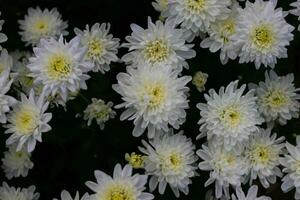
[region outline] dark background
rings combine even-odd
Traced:
[[[82,194],[86,192],[91,192],[84,184],[87,180],[95,181],[93,172],[97,169],[111,174],[116,163],[126,164],[124,157],[126,152],[136,151],[142,138],[134,138],[131,134],[133,126],[131,121],[120,122],[118,117],[106,123],[105,128],[102,132],[95,122],[88,128],[85,121],[74,117],[78,113],[82,113],[89,102],[79,97],[75,100],[71,101],[67,104],[67,113],[61,108],[56,108],[49,110],[54,114],[50,125],[54,128],[51,132],[43,134],[43,143],[38,144],[32,156],[34,167],[26,178],[17,178],[10,181],[6,180],[2,170],[0,170],[0,182],[6,181],[11,185],[18,187],[27,187],[33,184],[41,194],[41,199],[46,200],[59,197],[62,190],[66,189],[73,195],[77,189]],[[53,8],[57,7],[63,18],[69,22],[69,38],[74,36],[73,27],[83,29],[87,23],[91,25],[97,22],[110,22],[112,26],[112,33],[123,41],[125,36],[131,33],[129,25],[135,23],[145,27],[147,20],[147,16],[151,16],[155,21],[159,14],[152,8],[150,0],[87,0],[80,1],[62,0],[0,0],[1,19],[6,20],[2,31],[7,34],[9,40],[1,46],[11,51],[18,49],[31,49],[24,47],[24,43],[20,39],[17,19],[23,19],[29,7]],[[264,79],[264,67],[257,71],[253,64],[238,65],[237,60],[229,62],[226,66],[222,66],[219,60],[219,53],[213,54],[206,49],[199,49],[200,39],[194,40],[197,57],[189,61],[190,69],[184,70],[183,74],[192,75],[199,70],[210,74],[206,88],[217,88],[239,78],[242,83],[257,82]],[[111,85],[116,83],[116,74],[126,69],[123,64],[112,64],[111,71],[103,75],[99,73],[91,73],[92,77],[88,82],[88,91],[81,91],[88,100],[93,97],[100,98],[106,101],[112,101],[116,104],[121,102],[120,96],[111,89]],[[198,150],[204,141],[195,141],[198,131],[199,110],[195,107],[198,102],[203,101],[203,94],[199,93],[190,82],[190,107],[186,122],[182,127],[186,135],[193,138]],[[295,73],[296,85],[300,87],[299,64],[300,49],[299,42],[299,32],[295,30],[295,39],[289,48],[288,58],[279,60],[275,70],[280,74]],[[193,178],[193,183],[190,187],[190,192],[188,196],[181,195],[180,199],[189,200],[204,199],[207,188],[204,188],[204,183],[207,179],[208,173],[200,171],[200,177]],[[280,135],[284,135],[291,143],[295,143],[294,135],[299,133],[299,119],[292,119],[285,127],[275,127],[275,131]],[[281,180],[276,184],[267,190],[261,189],[261,194],[270,195],[272,199],[285,200],[293,199],[294,191],[288,194],[283,194],[280,189]],[[155,192],[157,200],[176,199],[168,187],[164,196],[159,195]],[[0,133],[0,150],[2,158],[5,145],[6,135]],[[293,1],[279,1],[279,5],[286,10],[290,9],[289,4]],[[298,26],[297,16],[288,16],[287,20],[293,25]],[[120,50],[119,56],[123,55],[126,51]],[[117,110],[118,116],[124,110]]]

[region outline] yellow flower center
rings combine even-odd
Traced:
[[[278,108],[283,106],[287,104],[289,100],[289,99],[286,95],[284,91],[280,90],[275,90],[270,92],[266,95],[264,100],[267,105],[273,108]]]
[[[89,58],[100,57],[104,52],[104,48],[103,44],[100,40],[96,38],[93,38],[88,41],[88,50],[87,55]]]
[[[45,22],[47,21],[43,19],[39,19],[39,21],[38,19],[34,25],[34,30],[39,33],[44,34],[47,32],[48,32],[49,28],[49,26],[47,22]]]
[[[242,116],[240,112],[233,106],[231,106],[221,111],[219,115],[219,118],[228,125],[228,126],[233,128],[238,126],[240,123],[242,119]]]
[[[39,111],[37,108],[30,105],[23,105],[15,114],[13,118],[13,122],[15,126],[16,132],[20,134],[27,135],[31,135],[37,127],[39,123]]]
[[[167,95],[166,89],[164,85],[160,83],[151,83],[147,81],[143,84],[143,85],[141,89],[140,96],[142,102],[147,104],[148,109],[153,110],[154,110],[158,108],[165,102]]]
[[[138,169],[143,168],[144,166],[144,164],[145,156],[140,155],[135,153],[134,151],[133,153],[130,154],[132,155],[127,154],[126,153],[125,158],[133,168]]]
[[[166,92],[164,87],[161,85],[158,84],[153,86],[148,89],[148,94],[150,98],[149,103],[149,107],[152,108],[156,108],[160,106],[165,100],[166,96]]]
[[[134,200],[136,199],[134,195],[134,191],[129,186],[122,184],[114,184],[114,185],[109,187],[104,193],[104,199],[100,198],[99,200]]]
[[[164,172],[169,173],[170,171],[175,172],[176,172],[180,171],[183,167],[183,159],[181,155],[179,153],[175,152],[171,152],[160,156],[160,161],[161,161],[160,165],[162,172]]]
[[[169,54],[169,48],[167,44],[164,41],[160,40],[156,40],[148,43],[144,51],[144,56],[149,62],[153,64],[158,62],[162,62],[168,58]]]
[[[61,54],[58,54],[54,55],[49,59],[47,72],[49,77],[54,80],[63,80],[69,77],[70,73],[71,73],[72,69],[70,58],[65,55]]]
[[[173,153],[175,154],[173,154],[169,157],[171,165],[172,170],[173,169],[177,169],[182,167],[182,163],[183,163],[182,159],[180,155]]]
[[[224,44],[227,44],[229,41],[231,36],[235,33],[236,29],[236,26],[234,21],[229,19],[223,22],[222,23],[220,31],[221,38],[223,39]]]
[[[256,27],[255,27],[252,32],[250,37],[253,43],[258,49],[263,51],[268,49],[272,46],[275,41],[275,36],[270,26],[268,25],[261,25]]]
[[[200,12],[204,10],[206,4],[206,0],[186,0],[186,5],[188,9],[189,10],[195,13],[198,12]]]
[[[267,146],[263,145],[258,145],[250,151],[250,159],[251,163],[256,164],[260,164],[264,165],[268,164],[271,158],[272,153],[271,149]]]

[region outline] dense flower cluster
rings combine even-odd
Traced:
[[[1,166],[8,180],[18,177],[26,177],[35,166],[31,159],[32,152],[40,150],[37,142],[42,143],[42,134],[55,131],[56,127],[51,122],[53,117],[49,106],[61,106],[67,111],[67,103],[73,99],[82,97],[88,104],[77,116],[82,116],[90,127],[94,120],[102,131],[108,122],[117,116],[115,109],[124,109],[119,118],[120,123],[125,120],[132,121],[132,136],[141,138],[144,132],[147,136],[134,153],[124,155],[128,165],[116,164],[112,176],[95,169],[95,182],[87,181],[86,185],[91,191],[81,196],[77,191],[74,198],[63,187],[60,196],[60,200],[154,200],[155,189],[162,196],[169,187],[178,199],[181,193],[188,195],[190,186],[195,178],[204,173],[208,174],[204,187],[213,186],[214,190],[206,193],[206,200],[271,200],[259,193],[257,184],[266,189],[282,180],[282,191],[287,192],[295,188],[295,199],[300,199],[300,136],[295,147],[275,128],[285,125],[294,118],[299,118],[300,102],[299,88],[295,87],[294,74],[276,74],[277,59],[288,58],[287,50],[294,38],[294,27],[285,20],[289,13],[300,17],[300,0],[292,3],[292,10],[287,12],[277,6],[277,0],[247,0],[243,4],[235,0],[157,0],[152,2],[153,7],[160,13],[159,19],[154,21],[148,16],[147,28],[143,28],[135,23],[130,26],[132,33],[122,41],[114,37],[109,23],[96,23],[91,26],[86,25],[84,31],[76,27],[70,40],[66,39],[68,25],[56,8],[51,9],[29,8],[23,20],[19,20],[21,40],[31,47],[31,51],[19,51],[9,52],[0,46],[0,122],[5,129],[7,150],[3,154]],[[251,83],[245,83],[241,80],[233,80],[226,85],[218,85],[219,89],[209,88],[198,100],[197,107],[200,111],[198,137],[191,138],[181,129],[186,120],[189,109],[197,109],[189,103],[189,89],[205,92],[209,75],[198,70],[193,77],[185,74],[189,69],[189,60],[196,57],[193,41],[199,35],[201,40],[199,47],[206,48],[213,53],[220,51],[219,61],[225,66],[230,60],[239,59],[239,63],[251,63],[257,70],[262,66],[274,68],[265,72],[265,79]],[[116,61],[127,67],[117,74],[116,81],[112,88],[120,98],[120,102],[113,102],[95,98],[87,99],[80,90],[89,90],[87,81],[99,71],[104,77]],[[0,189],[0,200],[39,200],[39,193],[35,193],[35,185],[28,188],[14,188],[4,182]],[[8,39],[2,31],[4,20],[0,20],[0,45]],[[122,56],[118,55],[121,46],[128,51]],[[195,140],[204,140],[201,147],[197,146]],[[143,174],[135,173],[136,168]],[[190,81],[194,86],[190,88]]]

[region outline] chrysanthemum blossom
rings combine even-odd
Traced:
[[[29,170],[33,168],[34,165],[32,161],[31,163],[30,157],[31,159],[31,154],[26,151],[24,147],[19,151],[16,151],[16,145],[10,145],[8,151],[4,152],[4,158],[0,159],[2,160],[2,169],[4,170],[5,174],[8,179],[12,179],[14,177],[21,177],[19,176],[26,177],[28,174]]]
[[[147,175],[151,176],[149,183],[151,193],[158,187],[159,194],[164,194],[167,185],[169,185],[176,197],[180,197],[180,192],[183,192],[186,196],[189,192],[189,186],[192,182],[191,178],[197,175],[196,171],[197,167],[196,162],[198,159],[195,153],[195,146],[192,142],[192,140],[183,135],[183,132],[177,134],[169,133],[164,133],[157,135],[154,139],[149,141],[149,143],[143,141],[144,147],[140,147],[140,151],[146,155],[144,162],[144,167]]]
[[[0,32],[0,43],[2,43],[6,41],[7,41],[8,38],[7,37],[4,33]],[[2,27],[5,21],[4,20],[0,20],[0,31],[2,31]],[[0,44],[0,46],[0,51],[2,48]],[[0,11],[0,15],[1,17],[1,13]]]
[[[38,194],[40,193],[35,193],[35,186],[31,186],[28,188],[19,188],[11,187],[5,182],[4,181],[2,187],[0,187],[0,199],[3,200],[38,200],[40,195]]]
[[[229,59],[236,59],[238,52],[238,51],[234,44],[233,39],[234,34],[236,33],[238,20],[239,20],[239,16],[238,9],[240,9],[239,3],[235,1],[233,1],[232,5],[230,8],[230,12],[229,16],[225,19],[217,20],[211,24],[211,25],[208,31],[209,37],[201,41],[200,46],[203,48],[209,48],[210,52],[214,53],[220,50],[220,60],[223,65],[227,63]]]
[[[271,200],[271,198],[266,196],[263,196],[257,197],[258,191],[258,186],[254,185],[250,187],[247,194],[244,193],[241,188],[237,188],[236,191],[236,196],[234,195],[232,195],[232,200]]]
[[[246,158],[249,169],[250,167],[249,174],[250,184],[251,186],[254,179],[259,179],[262,185],[267,188],[272,184],[276,183],[277,177],[282,177],[282,173],[279,167],[280,163],[279,159],[283,153],[283,149],[285,145],[283,142],[285,138],[281,137],[277,138],[277,133],[271,134],[271,129],[259,129],[259,131],[251,136],[249,141],[245,148],[245,152],[244,154]]]
[[[92,103],[88,105],[86,109],[84,111],[84,120],[85,120],[89,121],[87,122],[88,126],[90,126],[92,122],[92,120],[95,120],[100,127],[101,130],[105,129],[104,128],[105,122],[106,122],[110,119],[115,117],[116,113],[112,108],[113,104],[112,102],[108,102],[107,104],[102,100],[100,99],[92,98]]]
[[[76,28],[75,31],[76,35],[80,37],[81,42],[81,46],[87,48],[86,54],[85,55],[85,59],[93,63],[93,71],[96,72],[100,71],[102,73],[109,71],[111,62],[118,62],[117,52],[118,54],[119,42],[120,40],[117,38],[113,38],[113,34],[109,34],[110,28],[110,23],[101,23],[103,24],[96,23],[90,28],[86,24],[86,30],[82,31]]]
[[[267,1],[257,0],[253,3],[246,1],[246,7],[239,10],[239,19],[236,33],[233,39],[237,45],[237,48],[240,48],[240,52],[238,56],[240,57],[239,63],[246,63],[253,62],[257,70],[262,65],[268,67],[274,68],[279,58],[287,58],[287,48],[294,37],[292,33],[294,27],[288,24],[285,19],[286,13],[282,11],[282,8],[276,8],[277,0],[271,0]]]
[[[61,196],[60,200],[85,200],[89,200],[90,198],[90,197],[87,193],[82,196],[82,197],[81,199],[78,192],[76,192],[76,195],[73,199],[72,197],[68,191],[64,190],[61,192]],[[59,200],[59,199],[54,198],[53,200]]]
[[[95,171],[96,183],[90,181],[86,182],[87,187],[88,187],[95,193],[90,196],[90,200],[110,200],[114,199],[135,200],[151,200],[155,197],[151,194],[143,191],[145,190],[145,185],[147,182],[147,175],[132,174],[132,168],[130,165],[126,165],[122,170],[121,164],[117,164],[114,169],[113,176],[112,177],[101,171]]]
[[[300,99],[299,88],[295,88],[294,81],[294,74],[289,74],[285,76],[279,76],[273,71],[265,72],[265,81],[261,82],[257,85],[248,85],[252,88],[256,89],[257,103],[259,107],[259,111],[267,122],[271,122],[278,121],[282,125],[286,124],[288,120],[299,117]]]
[[[181,70],[183,66],[184,67],[188,68],[188,63],[185,61],[196,56],[196,52],[192,49],[193,45],[185,43],[187,38],[183,30],[175,27],[174,21],[170,21],[168,20],[164,23],[160,21],[153,23],[149,17],[148,20],[148,27],[145,29],[135,24],[131,25],[132,32],[131,36],[127,36],[125,40],[129,43],[125,43],[121,46],[128,48],[130,52],[124,56],[123,56],[122,60],[130,64],[136,64],[145,65],[145,64],[162,68],[170,67]]]
[[[191,79],[191,77],[187,76],[178,77],[178,72],[169,70],[169,68],[158,68],[146,66],[140,66],[136,68],[130,67],[127,68],[127,73],[121,73],[117,75],[118,84],[113,85],[113,89],[121,95],[124,102],[116,106],[118,108],[127,108],[120,117],[121,120],[133,120],[135,126],[133,130],[133,136],[138,137],[143,134],[146,129],[148,129],[148,137],[153,138],[156,132],[160,130],[168,131],[170,126],[179,129],[180,125],[185,122],[186,115],[186,111],[184,110],[188,108],[187,92],[190,91],[186,85]]]
[[[202,145],[202,149],[198,150],[197,154],[203,161],[199,163],[199,170],[206,171],[210,172],[209,179],[206,181],[205,186],[206,187],[215,182],[215,195],[217,199],[223,197],[229,197],[229,187],[231,186],[235,187],[239,187],[244,179],[243,177],[248,171],[245,160],[241,154],[241,152],[233,151],[234,150],[229,151],[225,149],[223,145],[219,145],[218,143],[212,141],[208,143],[208,146]]]
[[[256,103],[256,98],[254,95],[255,90],[251,90],[245,94],[246,85],[243,85],[238,89],[238,80],[230,83],[227,87],[221,87],[218,94],[214,89],[209,90],[208,94],[205,94],[206,103],[200,103],[196,106],[200,109],[200,114],[201,118],[199,122],[200,126],[200,134],[198,137],[206,136],[207,134],[208,139],[214,138],[224,145],[226,149],[230,150],[234,147],[241,146],[248,141],[249,136],[258,130],[257,126],[261,124],[264,120],[260,117]]]
[[[42,134],[51,130],[51,128],[48,124],[52,117],[52,113],[45,113],[48,108],[49,102],[45,102],[44,94],[41,94],[38,98],[35,94],[33,90],[31,90],[29,96],[27,97],[23,94],[21,94],[21,101],[17,102],[17,104],[13,107],[13,111],[10,112],[8,116],[8,122],[9,122],[6,126],[7,130],[4,132],[7,134],[11,134],[9,138],[7,139],[6,143],[7,145],[14,144],[18,145],[16,151],[20,151],[24,145],[26,147],[25,149],[29,152],[33,151],[36,145],[36,141],[42,142]]]
[[[16,99],[6,94],[10,90],[13,80],[9,80],[9,78],[10,72],[7,70],[0,75],[0,123],[6,123],[7,121],[7,114],[10,110],[11,107],[15,105],[16,101]]]
[[[36,8],[29,8],[28,10],[28,14],[26,15],[25,16],[24,20],[19,20],[20,27],[21,31],[18,33],[21,35],[22,39],[26,44],[27,45],[37,45],[40,41],[40,39],[45,39],[55,37],[53,38],[57,38],[61,35],[66,35],[69,33],[65,30],[68,26],[68,24],[62,20],[60,13],[58,12],[56,8],[54,8],[50,10],[46,9],[42,10],[38,7]]]
[[[280,160],[281,165],[284,167],[283,172],[287,174],[282,178],[282,182],[283,182],[281,186],[282,190],[286,193],[290,191],[295,188],[296,189],[294,198],[298,200],[300,199],[300,184],[299,186],[300,178],[300,148],[299,137],[297,140],[297,146],[294,146],[287,142],[286,146],[288,153],[282,158]]]
[[[195,73],[193,77],[192,82],[196,87],[199,92],[201,92],[205,91],[205,85],[207,81],[208,76],[209,75],[200,71],[199,71]]]
[[[132,166],[132,168],[136,169],[140,169],[144,168],[145,160],[146,156],[139,154],[135,154],[137,153],[133,152],[130,154],[126,153],[125,156],[126,161]]]
[[[34,53],[34,56],[30,58],[30,63],[26,66],[31,70],[31,75],[34,79],[34,84],[41,84],[44,86],[44,90],[51,96],[59,96],[62,100],[66,102],[70,93],[76,93],[80,89],[87,89],[85,81],[90,78],[86,73],[91,70],[92,66],[93,65],[89,62],[83,60],[86,50],[86,49],[80,46],[80,38],[78,37],[73,38],[70,42],[66,42],[62,36],[58,41],[53,38],[48,40],[42,39],[39,45],[33,49]]]
[[[196,36],[200,34],[200,32],[207,32],[213,22],[217,20],[222,20],[227,18],[229,13],[230,13],[230,9],[228,7],[232,4],[231,0],[170,0],[167,10],[163,12],[163,16],[167,17],[172,20],[175,20],[176,24],[180,24],[182,28],[190,32],[189,36],[190,36],[189,40],[191,40]]]

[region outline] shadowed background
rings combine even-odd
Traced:
[[[135,152],[145,137],[134,138],[131,133],[133,126],[131,121],[120,122],[118,117],[106,123],[105,128],[102,132],[95,122],[91,127],[86,127],[86,122],[75,117],[76,113],[81,113],[89,103],[86,99],[80,97],[67,103],[67,113],[61,108],[55,108],[50,110],[53,114],[53,118],[50,124],[53,128],[51,132],[43,134],[43,143],[38,144],[32,156],[34,167],[26,178],[17,178],[9,181],[5,178],[2,170],[0,170],[0,182],[7,181],[9,185],[20,187],[27,187],[31,185],[36,185],[37,191],[41,193],[41,199],[46,200],[60,197],[60,192],[64,189],[68,190],[73,196],[77,190],[82,194],[86,192],[91,192],[84,184],[87,180],[95,181],[93,172],[97,169],[111,174],[116,163],[126,164],[124,157],[125,153]],[[25,47],[18,34],[19,30],[17,20],[23,18],[29,7],[39,6],[43,9],[57,7],[64,20],[68,21],[69,39],[74,36],[73,28],[77,27],[84,30],[86,24],[92,25],[97,22],[110,22],[112,26],[111,32],[123,41],[125,36],[131,34],[130,24],[135,23],[145,27],[147,22],[147,16],[151,16],[154,21],[158,18],[158,13],[152,8],[150,0],[86,0],[82,1],[62,0],[0,0],[1,19],[6,20],[2,30],[10,39],[1,46],[11,51],[18,49],[23,50],[30,50],[30,47]],[[229,62],[226,66],[222,66],[219,60],[219,52],[214,54],[205,49],[199,47],[200,39],[194,41],[197,57],[189,61],[190,69],[184,70],[182,74],[191,75],[200,70],[209,74],[208,82],[205,88],[213,88],[217,89],[233,80],[240,79],[242,83],[257,82],[264,79],[264,67],[257,71],[253,64],[247,64],[239,65],[237,60]],[[126,68],[123,64],[112,64],[111,70],[104,75],[100,73],[91,73],[92,78],[88,82],[88,91],[80,91],[89,101],[92,97],[101,98],[107,102],[112,101],[116,104],[121,103],[120,96],[112,90],[111,85],[117,82],[115,76]],[[198,92],[190,82],[190,108],[187,112],[187,121],[181,128],[187,136],[193,138],[198,150],[205,140],[195,141],[195,137],[199,134],[198,128],[199,112],[195,105],[199,102],[204,102],[203,94]],[[275,70],[281,76],[291,72],[295,74],[296,87],[300,87],[299,65],[300,49],[299,33],[295,30],[295,38],[288,50],[289,58],[279,60]],[[208,177],[208,173],[200,171],[200,177],[193,178],[193,183],[190,187],[190,192],[188,196],[181,195],[180,200],[202,200],[208,188],[204,188],[204,183]],[[300,133],[300,124],[299,119],[292,119],[283,127],[275,127],[274,131],[286,137],[291,143],[295,144],[295,134]],[[261,188],[260,193],[271,196],[273,200],[288,200],[293,199],[294,191],[288,194],[283,194],[280,189],[280,181],[267,190]],[[159,195],[155,192],[156,200],[172,200],[176,199],[168,187],[164,196]],[[0,156],[3,157],[7,135],[0,134]],[[287,16],[288,22],[295,26],[299,24],[296,16]],[[279,5],[285,10],[290,9],[289,4],[293,1],[279,1]],[[119,57],[125,53],[124,49],[119,52]],[[119,116],[123,110],[117,110]]]

